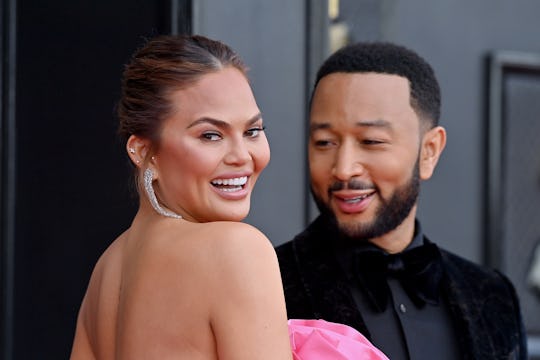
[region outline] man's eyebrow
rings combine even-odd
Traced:
[[[365,127],[377,127],[392,128],[392,124],[388,121],[383,119],[377,119],[373,120],[364,120],[356,122],[357,127],[358,126]]]
[[[190,128],[203,123],[208,123],[220,128],[230,128],[230,124],[228,122],[210,117],[201,117],[196,120],[189,125],[188,128]],[[263,118],[261,113],[257,113],[257,114],[247,120],[246,123],[249,126]]]
[[[318,130],[322,130],[331,129],[332,127],[331,123],[329,122],[312,122],[311,124],[310,122],[309,129],[310,133],[314,132]]]
[[[392,124],[389,121],[381,119],[377,119],[373,120],[364,120],[358,121],[354,124],[359,127],[371,127],[392,128]],[[321,130],[333,128],[329,122],[315,122],[311,123],[309,129],[311,133],[317,130]]]

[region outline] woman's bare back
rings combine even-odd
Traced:
[[[131,228],[114,241],[97,263],[80,311],[71,359],[108,359],[165,358],[173,356],[177,359],[220,359],[236,353],[239,359],[254,356],[250,347],[272,345],[265,336],[275,336],[278,344],[288,340],[274,334],[276,330],[282,334],[286,320],[283,299],[275,294],[282,291],[273,248],[264,236],[248,225],[237,223],[198,224],[163,218],[152,224],[135,220]],[[244,330],[251,333],[256,330],[259,335],[246,334],[244,344],[237,332]],[[268,315],[258,319],[249,316],[260,312]],[[277,355],[275,358],[287,358],[289,354]],[[240,329],[234,324],[242,324]]]

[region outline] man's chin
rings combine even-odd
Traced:
[[[337,218],[337,225],[339,232],[347,237],[354,238],[362,238],[369,237],[372,231],[368,231],[366,234],[366,229],[372,229],[371,223],[362,222],[357,220],[357,221],[352,220],[344,221]]]
[[[369,225],[374,223],[374,216],[366,212],[358,213],[347,213],[334,210],[332,213],[340,227],[349,227],[353,228],[369,226]]]

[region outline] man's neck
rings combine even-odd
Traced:
[[[408,216],[400,225],[393,230],[379,237],[368,240],[373,244],[391,254],[401,252],[412,242],[414,235],[415,227],[416,205],[411,211]]]

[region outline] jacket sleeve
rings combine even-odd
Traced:
[[[498,271],[496,271],[500,276],[504,282],[505,282],[512,297],[513,303],[515,321],[518,329],[516,345],[513,354],[512,358],[522,360],[528,360],[527,337],[525,328],[520,308],[519,300],[515,289],[513,285],[509,279],[503,274]]]
[[[298,267],[293,249],[292,242],[288,242],[282,245],[281,245],[276,248],[284,290],[287,310],[287,315],[289,319],[309,319],[314,317],[312,307],[306,294]]]

